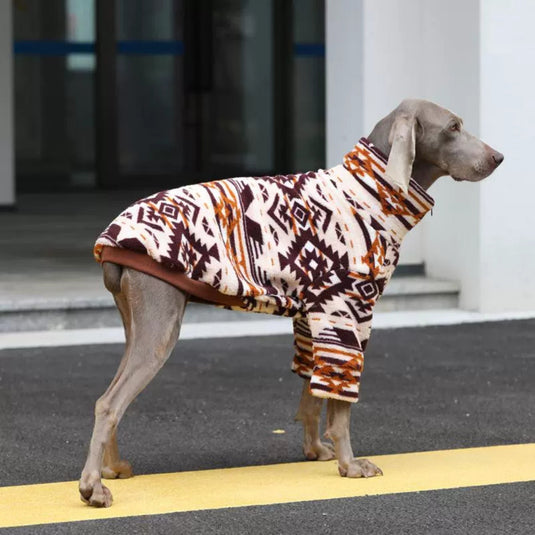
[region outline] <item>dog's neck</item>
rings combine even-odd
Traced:
[[[446,175],[446,172],[434,165],[422,160],[415,159],[413,164],[412,177],[420,186],[426,190],[440,177]]]
[[[440,177],[446,175],[446,172],[435,165],[417,158],[413,162],[412,177],[425,191]],[[367,139],[388,158],[391,150],[391,145],[380,136],[376,134],[376,130],[374,130],[368,137]]]

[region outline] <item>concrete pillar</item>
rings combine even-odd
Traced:
[[[2,0],[0,4],[0,208],[14,206],[15,200],[14,165],[13,116],[13,99],[12,30],[12,17],[11,13],[12,1]]]
[[[327,164],[332,165],[339,162],[341,157],[360,136],[368,134],[378,120],[389,112],[405,97],[427,98],[452,109],[464,116],[470,129],[477,130],[479,89],[477,68],[478,48],[478,0],[455,0],[445,3],[441,0],[326,0],[327,143]],[[425,262],[428,273],[433,276],[459,279],[459,265],[455,264],[454,256],[444,252],[439,240],[452,242],[458,237],[461,226],[470,226],[474,222],[460,220],[474,218],[473,203],[477,193],[476,187],[463,189],[463,198],[459,201],[459,190],[452,189],[452,183],[433,187],[430,193],[438,198],[433,217],[429,217],[404,240],[400,263],[413,264]],[[452,226],[451,219],[458,219],[459,223]],[[469,254],[474,249],[466,242]]]
[[[501,0],[485,0],[480,3],[480,111],[481,137],[505,154],[505,161],[495,174],[481,185],[480,208],[480,309],[484,311],[523,310],[535,310],[535,174],[533,170],[533,148],[535,117],[535,34],[532,23],[535,18],[535,2],[505,2]]]
[[[362,135],[366,135],[371,131],[378,120],[387,114],[406,97],[423,97],[422,84],[423,73],[420,68],[422,53],[422,12],[423,0],[412,0],[408,2],[401,0],[364,0],[363,5],[363,104],[363,128]],[[424,261],[423,250],[423,235],[426,223],[422,224],[405,238],[401,250],[400,264],[420,264]]]
[[[464,126],[475,135],[480,135],[479,28],[479,0],[456,0],[446,3],[439,0],[433,0],[422,4],[421,32],[422,36],[421,81],[424,96],[458,113],[464,120]],[[436,201],[432,216],[427,218],[423,240],[423,253],[427,274],[432,277],[454,280],[460,282],[460,306],[465,309],[476,310],[480,308],[479,268],[480,262],[480,185],[471,183],[457,183],[448,177],[442,177],[429,191]],[[451,29],[455,28],[454,39]]]
[[[339,164],[344,154],[349,151],[363,134],[363,30],[363,0],[326,0],[326,162],[328,167]]]

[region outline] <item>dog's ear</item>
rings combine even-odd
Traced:
[[[414,115],[400,114],[394,120],[389,135],[389,141],[391,148],[386,169],[386,174],[391,184],[401,189],[406,195],[412,172],[412,168],[415,157],[416,119]]]

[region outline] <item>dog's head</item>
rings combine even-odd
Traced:
[[[504,156],[465,130],[462,119],[452,112],[429,101],[410,99],[404,101],[390,114],[377,124],[370,137],[375,144],[374,138],[380,140],[378,147],[389,154],[386,173],[394,183],[406,191],[415,162],[426,167],[434,177],[449,175],[457,181],[477,182],[489,176],[503,160]]]

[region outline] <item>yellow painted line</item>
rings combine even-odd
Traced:
[[[368,479],[347,479],[338,476],[335,462],[307,462],[139,476],[126,480],[114,480],[106,482],[115,497],[113,507],[106,509],[97,509],[86,506],[78,500],[77,482],[67,482],[6,487],[0,487],[0,527],[9,527],[191,511],[354,497],[468,487],[535,480],[535,444],[516,445],[411,453],[370,457],[384,472],[385,476]]]

